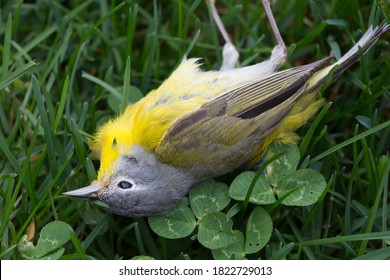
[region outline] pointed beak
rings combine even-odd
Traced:
[[[68,196],[85,198],[90,199],[98,199],[98,191],[101,187],[102,186],[98,183],[94,183],[90,185],[89,186],[77,189],[72,191],[64,192],[63,195],[67,195]]]

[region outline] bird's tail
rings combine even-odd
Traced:
[[[333,74],[332,79],[333,80],[337,79],[345,70],[360,59],[359,49],[361,49],[364,54],[372,47],[383,33],[390,29],[390,24],[384,21],[378,26],[374,28],[371,25],[366,32],[354,46],[345,54],[341,58],[331,65],[322,69],[316,73],[309,79],[308,84],[308,90],[317,88],[323,84],[328,75],[334,67],[337,67]]]
[[[316,71],[306,82],[304,94],[300,97],[291,110],[281,121],[277,130],[272,134],[277,135],[277,141],[285,143],[289,143],[297,141],[298,137],[294,132],[316,113],[325,100],[323,99],[317,100],[317,91],[325,84],[329,81],[337,79],[345,70],[360,59],[360,54],[359,49],[361,48],[363,53],[365,53],[373,46],[380,36],[390,28],[390,24],[384,22],[376,28],[370,27],[358,42],[344,55],[334,63]],[[268,138],[270,143],[275,139],[272,136]]]

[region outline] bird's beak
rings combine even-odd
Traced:
[[[101,187],[102,186],[98,183],[94,183],[90,185],[89,186],[77,189],[72,191],[64,192],[63,195],[67,195],[68,196],[85,198],[90,199],[98,199],[98,191]]]

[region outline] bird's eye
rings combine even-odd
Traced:
[[[127,161],[134,163],[137,163],[137,161],[136,157],[135,157],[131,155],[130,155],[126,157]]]
[[[133,187],[133,183],[131,182],[126,181],[122,181],[118,183],[117,186],[122,189],[129,189]]]

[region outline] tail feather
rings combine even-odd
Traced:
[[[372,47],[383,33],[390,29],[390,24],[384,21],[380,25],[375,28],[374,29],[371,25],[366,32],[356,44],[344,55],[334,64],[339,65],[339,67],[335,73],[335,78],[339,77],[343,72],[353,64],[358,61],[360,57],[359,52],[359,48],[361,48],[364,55],[371,47]]]
[[[371,26],[356,44],[344,55],[337,61],[333,64],[326,67],[320,70],[311,77],[308,82],[308,92],[316,89],[322,85],[333,67],[338,66],[338,67],[333,74],[332,80],[336,79],[349,67],[360,59],[359,49],[361,48],[364,55],[371,47],[372,47],[383,33],[390,29],[390,24],[384,21],[378,26],[374,28]]]

